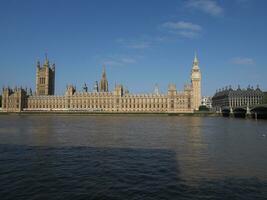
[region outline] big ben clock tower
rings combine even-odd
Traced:
[[[191,74],[191,80],[193,96],[193,109],[195,110],[199,110],[199,106],[201,105],[201,73],[200,71],[198,59],[196,55],[195,56],[193,63],[193,66]]]

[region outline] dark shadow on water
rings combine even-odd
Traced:
[[[25,199],[29,200],[34,199],[98,199],[125,199],[130,200],[140,199],[144,200],[149,199],[153,200],[162,199],[262,199],[266,197],[267,187],[267,183],[258,179],[244,178],[226,178],[222,180],[200,180],[196,183],[188,183],[180,177],[179,164],[176,159],[176,153],[170,150],[154,149],[107,148],[83,147],[62,147],[58,148],[46,147],[33,147],[13,145],[0,145],[0,199]]]

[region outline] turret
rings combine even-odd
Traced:
[[[35,66],[39,69],[40,69],[41,65],[39,60],[37,60],[37,65]]]
[[[83,90],[83,92],[88,92],[88,88],[86,84],[87,83],[84,83]]]
[[[98,92],[99,92],[98,82],[96,80],[93,88],[93,92],[97,93]]]
[[[49,61],[46,53],[45,56],[45,61],[44,65],[45,67],[49,67],[50,66]]]
[[[175,96],[177,93],[176,85],[174,84],[169,84],[168,89],[168,95],[171,96]]]
[[[72,85],[67,85],[66,90],[66,91],[65,95],[68,96],[72,96],[76,91],[75,87]]]
[[[115,89],[114,94],[116,96],[121,96],[119,97],[123,96],[124,92],[123,87],[122,85],[115,85]]]

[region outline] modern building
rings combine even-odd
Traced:
[[[51,112],[55,111],[60,112],[110,112],[133,113],[191,113],[198,109],[201,103],[201,74],[197,57],[195,56],[191,73],[191,84],[187,84],[182,91],[177,91],[176,85],[170,83],[167,94],[161,94],[157,88],[154,93],[148,94],[132,94],[122,85],[116,85],[113,91],[109,91],[106,71],[105,66],[103,69],[102,78],[99,84],[96,80],[93,91],[89,92],[86,84],[85,84],[82,91],[77,91],[73,85],[67,85],[65,95],[54,95],[55,87],[55,64],[51,65],[46,57],[45,62],[41,67],[40,61],[37,62],[36,84],[36,89],[35,93],[22,88],[18,88],[12,89],[8,88],[3,88],[3,96],[2,100],[3,108],[3,112]]]
[[[243,107],[249,107],[263,103],[264,96],[264,92],[262,92],[258,85],[256,89],[253,89],[255,88],[249,86],[245,89],[241,89],[238,85],[238,89],[234,90],[230,85],[230,87],[226,87],[222,89],[217,90],[215,94],[212,98],[212,107],[213,107],[215,111],[220,111],[224,107],[228,107],[234,109],[234,108]]]

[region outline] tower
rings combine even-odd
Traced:
[[[193,96],[193,108],[194,110],[198,110],[200,105],[201,105],[201,74],[199,66],[199,62],[196,53],[194,59],[193,63],[193,67],[191,73],[191,80]]]
[[[108,92],[108,83],[107,79],[106,74],[105,66],[103,67],[102,78],[100,82],[100,92]]]
[[[36,82],[36,95],[54,95],[55,87],[55,64],[50,65],[47,55],[46,57],[45,62],[42,67],[39,60],[37,63]]]

